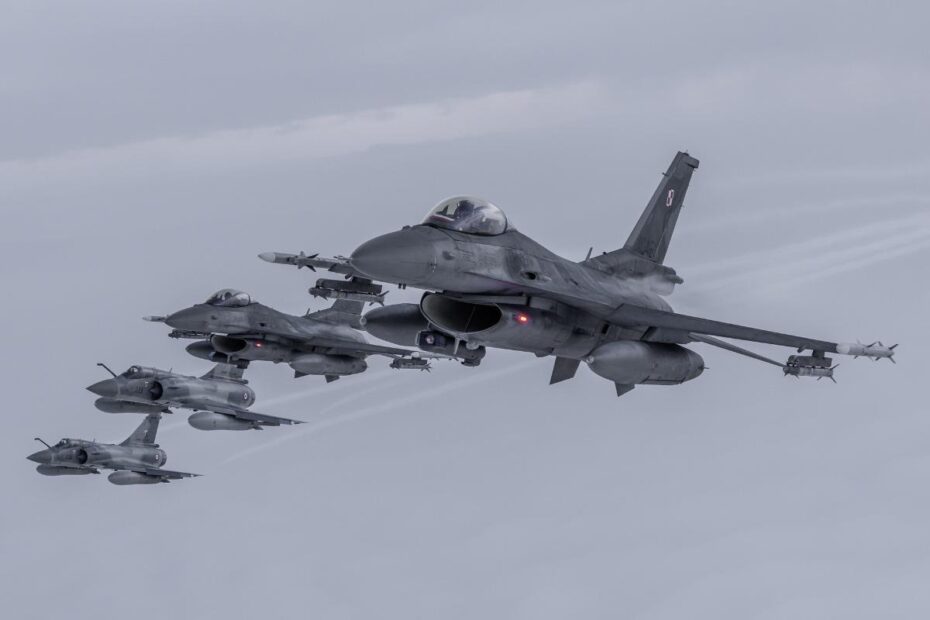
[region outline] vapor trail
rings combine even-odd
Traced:
[[[380,383],[391,377],[391,372],[377,372],[368,370],[360,377],[350,377],[348,381],[344,380],[334,385],[328,383],[316,384],[309,388],[299,391],[259,402],[260,407],[272,407],[300,400],[318,393],[329,395],[351,389],[357,389],[362,386],[376,382]],[[310,379],[314,378],[318,379],[322,377],[307,377]]]
[[[930,237],[930,226],[926,225],[900,234],[871,242],[838,249],[807,257],[785,261],[780,257],[791,256],[790,249],[781,247],[770,253],[767,263],[749,272],[742,272],[736,275],[717,279],[712,283],[701,283],[701,289],[706,292],[752,284],[754,287],[769,285],[779,282],[797,282],[814,280],[836,273],[840,273],[849,270],[843,267],[854,262],[858,265],[863,266],[886,259],[887,251],[897,248],[910,248],[917,244],[918,249],[921,243]],[[895,253],[891,257],[899,255]]]
[[[917,228],[930,229],[930,216],[919,214],[888,221],[876,222],[823,235],[799,242],[781,246],[777,248],[749,252],[739,255],[726,258],[681,270],[690,276],[731,270],[761,260],[767,261],[779,256],[788,256],[795,258],[804,253],[821,255],[826,247],[833,247],[837,245],[857,245],[862,240],[874,239],[878,235],[889,234],[902,230],[913,230]]]
[[[930,245],[930,218],[924,215],[914,215],[833,232],[800,242],[764,251],[753,251],[738,256],[696,265],[688,270],[700,273],[724,272],[721,276],[700,283],[702,290],[719,290],[751,281],[756,284],[763,277],[762,288],[772,289],[830,276],[881,261],[912,253]],[[514,373],[538,363],[537,359],[529,359],[494,374],[473,376],[381,403],[344,415],[310,424],[298,430],[245,450],[228,458],[226,464],[297,438],[377,415],[396,408]],[[355,392],[328,405],[320,411],[321,415],[364,397],[380,389],[382,384],[396,377],[391,372],[338,386],[317,385],[310,389],[269,400],[264,405],[273,406],[298,401],[317,394],[331,395],[334,391],[355,388]],[[804,269],[815,260],[817,269],[796,277],[797,271]],[[750,267],[735,277],[727,272],[742,265]],[[771,264],[785,256],[793,257],[790,263]],[[842,244],[840,249],[824,252],[822,248]],[[840,208],[836,203],[823,208],[823,210]],[[877,235],[893,235],[875,241]],[[873,240],[863,244],[864,238]]]
[[[857,260],[846,261],[814,272],[808,272],[800,275],[789,281],[778,284],[773,284],[770,288],[774,289],[782,288],[820,279],[861,268],[879,262],[889,260],[914,253],[930,247],[930,234],[925,234],[922,238],[918,238],[905,245],[896,245],[888,248],[886,252],[871,254]]]
[[[333,410],[346,405],[359,399],[369,394],[381,390],[381,384],[385,382],[385,379],[400,379],[399,382],[405,384],[410,382],[411,374],[399,378],[395,377],[382,377],[380,381],[370,383],[368,388],[360,391],[354,392],[346,396],[331,403],[319,411],[317,415],[323,416]]]
[[[823,202],[795,204],[782,207],[768,208],[752,211],[740,211],[736,213],[730,213],[723,217],[690,223],[677,234],[686,237],[742,226],[762,223],[794,216],[805,217],[816,214],[855,209],[899,206],[903,208],[915,206],[930,206],[930,200],[924,196],[913,194],[895,194],[886,196],[846,198]]]
[[[481,374],[472,376],[407,395],[361,409],[353,413],[312,424],[301,429],[260,445],[249,448],[230,457],[223,462],[226,464],[296,439],[356,421],[378,415],[402,406],[408,405],[461,389],[507,376],[528,368],[538,361],[534,358],[510,366],[493,374]]]

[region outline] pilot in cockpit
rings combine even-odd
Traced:
[[[252,303],[250,296],[244,292],[233,289],[223,289],[210,296],[205,303],[209,305],[225,307],[232,307],[245,306]]]
[[[498,207],[483,199],[472,197],[456,197],[445,200],[431,210],[422,223],[424,224],[468,234],[487,235],[499,235],[506,231],[508,227],[507,219],[503,213]]]

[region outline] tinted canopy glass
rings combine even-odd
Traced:
[[[469,234],[488,235],[499,235],[506,231],[508,227],[507,219],[502,210],[488,201],[474,197],[461,196],[444,200],[430,211],[422,223],[446,229],[453,230]]]
[[[137,365],[133,365],[122,374],[123,377],[132,378],[143,378],[148,376],[152,376],[155,374],[153,370],[149,368],[143,367]]]
[[[232,307],[244,306],[249,305],[252,301],[249,295],[241,291],[233,289],[223,289],[213,294],[206,300],[206,304],[215,306]]]

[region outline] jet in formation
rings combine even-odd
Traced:
[[[243,369],[229,364],[218,364],[200,378],[134,364],[119,376],[102,363],[100,365],[113,376],[86,387],[89,391],[99,396],[95,403],[97,409],[109,413],[171,413],[172,407],[195,411],[188,419],[189,425],[200,430],[259,430],[266,426],[298,424],[302,421],[254,412],[248,409],[256,400],[255,394],[243,378]]]
[[[296,376],[323,375],[328,382],[367,370],[366,358],[372,354],[392,358],[391,367],[405,369],[428,369],[430,356],[414,350],[371,344],[356,328],[360,326],[363,301],[339,298],[331,308],[301,316],[290,315],[256,302],[246,293],[232,289],[223,289],[211,296],[206,302],[163,316],[144,317],[149,321],[162,322],[173,328],[172,337],[198,339],[185,348],[191,355],[216,362],[245,366],[254,360],[289,364]]]
[[[49,476],[99,474],[101,469],[114,470],[107,478],[112,484],[123,485],[152,484],[196,476],[191,473],[167,470],[162,468],[166,461],[166,453],[154,442],[162,413],[149,413],[136,430],[125,440],[118,444],[108,444],[79,439],[62,439],[54,445],[50,445],[38,438],[35,439],[47,447],[26,457],[37,464],[37,472]]]
[[[177,408],[193,411],[188,423],[200,430],[247,430],[300,422],[250,411],[256,395],[242,375],[253,360],[288,364],[297,376],[318,375],[329,381],[366,371],[370,355],[388,357],[392,368],[429,370],[431,358],[456,359],[466,366],[479,366],[490,347],[555,357],[550,384],[572,379],[582,363],[614,385],[618,397],[643,384],[673,385],[692,380],[705,370],[703,358],[687,345],[706,344],[778,366],[786,376],[833,379],[835,366],[829,353],[893,361],[896,345],[839,343],[677,313],[665,299],[684,280],[664,260],[698,159],[678,152],[622,248],[576,262],[561,257],[519,232],[497,205],[469,195],[447,199],[432,209],[421,223],[369,239],[347,257],[268,252],[258,255],[268,262],[332,271],[342,279],[318,278],[308,293],[336,301],[330,308],[300,316],[287,314],[256,302],[247,293],[223,288],[204,302],[168,315],[145,318],[171,326],[170,337],[195,339],[185,350],[216,365],[201,378],[135,365],[119,375],[100,363],[112,376],[87,387],[98,396],[96,408],[109,413],[142,413],[147,417],[131,436],[118,445],[68,438],[43,449],[29,456],[43,475],[83,475],[109,468],[111,483],[123,485],[163,482],[196,475],[162,469],[166,456],[154,441],[161,415]],[[796,352],[780,363],[729,341],[746,341],[795,348]],[[384,283],[424,290],[419,302],[385,305]],[[369,343],[362,330],[395,346]],[[362,314],[366,302],[381,306]]]
[[[834,365],[828,353],[892,359],[895,347],[881,344],[844,344],[676,313],[665,299],[684,280],[664,262],[693,172],[700,162],[685,152],[677,153],[622,248],[576,262],[559,256],[517,230],[501,209],[484,199],[466,196],[447,199],[432,209],[421,223],[375,237],[361,244],[349,257],[323,258],[313,255],[266,252],[258,256],[268,262],[326,270],[343,275],[346,281],[320,280],[312,291],[334,291],[344,299],[355,292],[364,300],[380,282],[424,290],[418,304],[395,304],[373,309],[362,318],[362,327],[370,334],[394,344],[457,357],[466,365],[478,366],[488,347],[514,350],[555,357],[550,384],[572,379],[582,361],[596,374],[614,383],[619,396],[642,384],[676,385],[700,376],[705,367],[702,356],[684,345],[704,343],[775,365],[791,377],[833,378]],[[785,363],[770,359],[721,338],[784,346],[798,349]]]

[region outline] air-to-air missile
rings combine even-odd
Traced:
[[[894,354],[897,344],[889,346],[883,345],[879,340],[868,345],[860,343],[841,343],[837,345],[837,353],[848,355],[855,357],[867,357],[875,361],[882,359],[888,359],[894,364]]]

